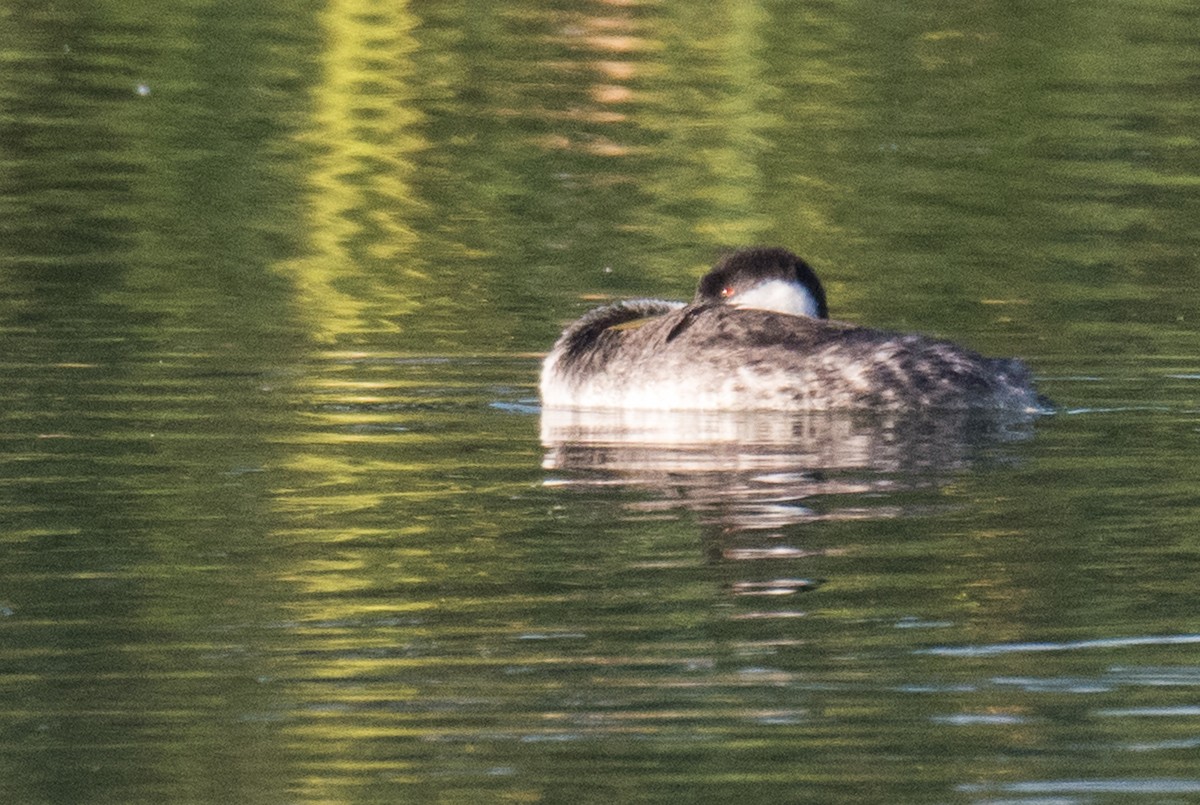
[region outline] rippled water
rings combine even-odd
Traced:
[[[835,4],[405,4],[132,4],[14,5],[0,19],[0,693],[0,799],[13,802],[1179,802],[1200,798],[1200,468],[1200,373],[1196,12],[1185,3],[880,8]],[[828,284],[833,315],[881,327],[922,330],[1031,363],[1056,412],[1036,418],[840,415],[541,418],[535,388],[538,361],[564,323],[604,299],[649,295],[683,299],[720,246],[756,242],[785,244],[809,257]]]

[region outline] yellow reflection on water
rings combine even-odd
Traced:
[[[313,90],[314,109],[301,141],[318,149],[308,174],[308,254],[277,267],[291,278],[298,290],[299,316],[309,322],[315,338],[328,343],[347,333],[394,328],[396,317],[417,307],[412,297],[401,292],[404,279],[422,276],[408,258],[418,237],[408,219],[418,203],[410,183],[415,167],[411,156],[425,145],[415,127],[422,118],[414,102],[412,54],[418,46],[412,34],[417,21],[406,3],[382,3],[371,0],[332,0],[319,18],[327,43],[322,53],[322,78]]]

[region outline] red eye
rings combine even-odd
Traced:
[[[731,286],[724,286],[719,293],[722,298],[729,298],[735,294],[735,289]]]

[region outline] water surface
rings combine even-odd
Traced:
[[[519,3],[489,10],[467,3],[175,4],[97,2],[17,5],[0,14],[0,606],[0,793],[10,802],[1165,802],[1200,798],[1200,493],[1200,372],[1196,11],[1184,3],[973,5]],[[832,315],[878,327],[916,329],[1030,362],[1056,413],[1023,421],[934,417],[711,417],[638,423],[638,439],[594,421],[583,435],[539,419],[536,364],[564,323],[605,299],[645,295],[685,299],[719,248],[750,243],[784,244],[808,257],[828,284]]]

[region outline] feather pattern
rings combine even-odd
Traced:
[[[1048,403],[1037,395],[1029,370],[1018,360],[988,358],[950,342],[919,335],[876,330],[830,319],[739,307],[720,295],[735,297],[746,271],[729,271],[730,257],[715,269],[724,275],[713,282],[707,276],[693,304],[644,299],[621,302],[591,311],[566,329],[544,362],[540,385],[543,404],[548,407],[657,409],[662,410],[765,410],[798,411],[842,409],[964,408],[991,407],[1042,411]],[[772,279],[777,272],[762,265],[801,260],[782,249],[736,252],[735,263],[754,268],[755,279]],[[824,313],[824,294],[818,285],[815,295]]]

